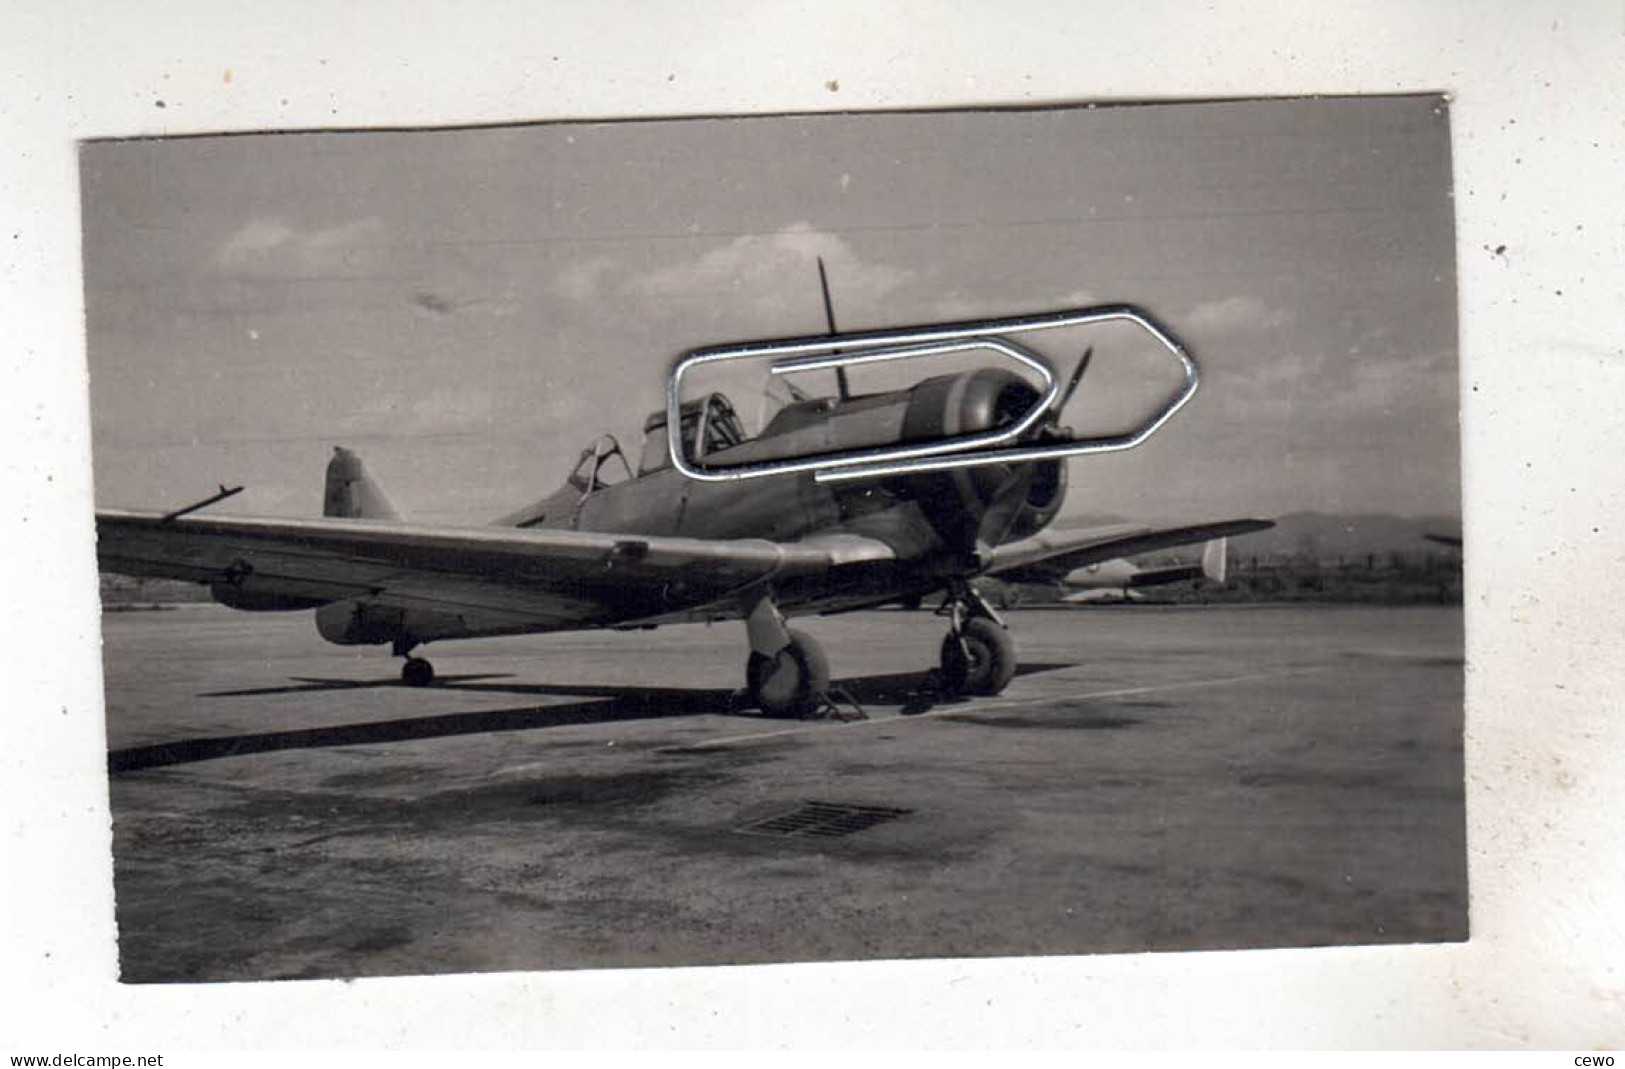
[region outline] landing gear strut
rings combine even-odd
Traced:
[[[410,652],[417,644],[408,640],[397,639],[393,645],[393,655],[406,658],[401,669],[401,678],[408,686],[425,687],[433,683],[435,675],[433,665],[426,659],[410,656]]]
[[[967,583],[960,582],[949,586],[948,596],[939,613],[949,617],[950,629],[942,644],[940,659],[943,687],[951,695],[992,696],[1003,691],[1015,674],[1017,655],[1014,642],[1006,627],[980,593]]]

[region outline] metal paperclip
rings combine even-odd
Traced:
[[[1200,385],[1200,368],[1184,344],[1147,313],[1132,305],[1105,305],[1026,316],[705,347],[686,352],[674,366],[667,383],[667,435],[673,464],[684,476],[701,481],[722,482],[809,471],[821,482],[1041,460],[1128,450],[1146,441],[1189,401]],[[684,454],[681,426],[681,384],[684,373],[694,367],[731,360],[788,357],[770,367],[775,375],[935,356],[976,349],[993,350],[1037,371],[1046,383],[1039,399],[1021,419],[1004,428],[930,442],[859,449],[815,457],[755,462],[708,469],[692,464]],[[1002,445],[1021,436],[1048,412],[1059,391],[1058,380],[1047,358],[999,336],[1065,328],[1109,321],[1127,321],[1145,330],[1179,361],[1185,378],[1180,388],[1136,430],[1120,435],[1029,444]]]

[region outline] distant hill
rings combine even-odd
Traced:
[[[1208,579],[1170,584],[1141,592],[1147,600],[1164,604],[1315,603],[1409,605],[1459,605],[1462,600],[1462,551],[1427,540],[1425,534],[1457,536],[1462,528],[1457,517],[1404,517],[1387,514],[1332,514],[1301,512],[1272,517],[1277,527],[1230,539],[1228,579],[1221,584]],[[1063,589],[1028,583],[1015,588],[992,579],[982,581],[997,604],[1039,606],[1055,603]],[[1191,564],[1201,558],[1201,546],[1186,546],[1132,558],[1140,566]],[[1240,512],[1176,520],[1142,521],[1158,528],[1244,518]],[[1068,519],[1061,528],[1111,526],[1122,521],[1115,517],[1095,515]]]
[[[1423,538],[1427,534],[1460,535],[1460,517],[1405,517],[1382,513],[1338,514],[1299,512],[1264,518],[1276,520],[1276,528],[1235,538],[1230,545],[1232,560],[1256,557],[1262,560],[1299,559],[1333,563],[1376,555],[1432,556],[1456,552]],[[1066,519],[1062,527],[1102,526],[1134,521],[1107,513]],[[1155,522],[1172,525],[1240,518],[1240,514]],[[1175,556],[1190,557],[1194,550],[1170,551]]]
[[[1276,528],[1237,539],[1232,547],[1233,554],[1275,558],[1292,557],[1325,561],[1378,554],[1429,555],[1448,551],[1443,547],[1425,540],[1424,535],[1431,533],[1456,535],[1460,532],[1461,523],[1458,517],[1402,517],[1389,514],[1357,514],[1343,515],[1303,512],[1276,516]]]

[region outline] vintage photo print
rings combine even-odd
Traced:
[[[93,141],[81,145],[85,285],[120,970],[125,982],[226,981],[526,970],[1141,952],[1460,941],[1468,935],[1463,759],[1462,546],[1453,204],[1447,101],[1424,95],[1021,109],[826,114]],[[800,342],[698,366],[668,398],[669,375],[683,353],[779,338]]]

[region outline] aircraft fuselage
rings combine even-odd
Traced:
[[[347,601],[318,608],[317,627],[328,640],[346,645],[395,641],[398,646],[440,639],[594,626],[648,625],[740,617],[766,593],[784,614],[837,612],[923,597],[979,573],[986,549],[1039,532],[1058,513],[1066,490],[1064,461],[978,467],[897,477],[819,483],[809,471],[718,482],[688,478],[671,465],[663,412],[648,419],[642,465],[635,476],[615,440],[603,437],[582,453],[564,486],[544,499],[495,521],[496,526],[565,529],[616,535],[724,540],[756,539],[784,543],[845,534],[882,543],[891,551],[887,558],[851,563],[834,572],[778,576],[723,600],[679,594],[680,581],[647,606],[627,603],[608,588],[582,592],[580,611],[552,621],[481,620],[456,611],[402,610]],[[692,459],[710,468],[964,435],[991,429],[1028,408],[1038,393],[1008,370],[983,369],[927,379],[906,390],[850,398],[805,400],[782,409],[755,438],[746,438],[726,399],[714,394],[684,407],[683,439]]]
[[[1006,465],[909,476],[820,483],[808,471],[726,482],[693,481],[666,463],[620,481],[602,480],[606,465],[594,466],[548,497],[496,522],[520,527],[558,527],[600,532],[721,539],[756,538],[790,542],[826,533],[850,533],[877,539],[891,547],[901,561],[923,562],[935,557],[959,557],[973,551],[985,514],[1019,488],[1024,498],[993,544],[1029,536],[1047,525],[1058,512],[1066,491],[1064,464],[1048,461],[1022,488],[1012,486],[1016,472]],[[1030,403],[1036,394],[1023,380],[1005,370],[985,369],[928,379],[906,390],[840,400],[825,398],[800,402],[781,411],[758,437],[712,450],[694,447],[708,468],[824,454],[973,433],[989,429]],[[663,433],[663,425],[652,417],[653,433]]]

